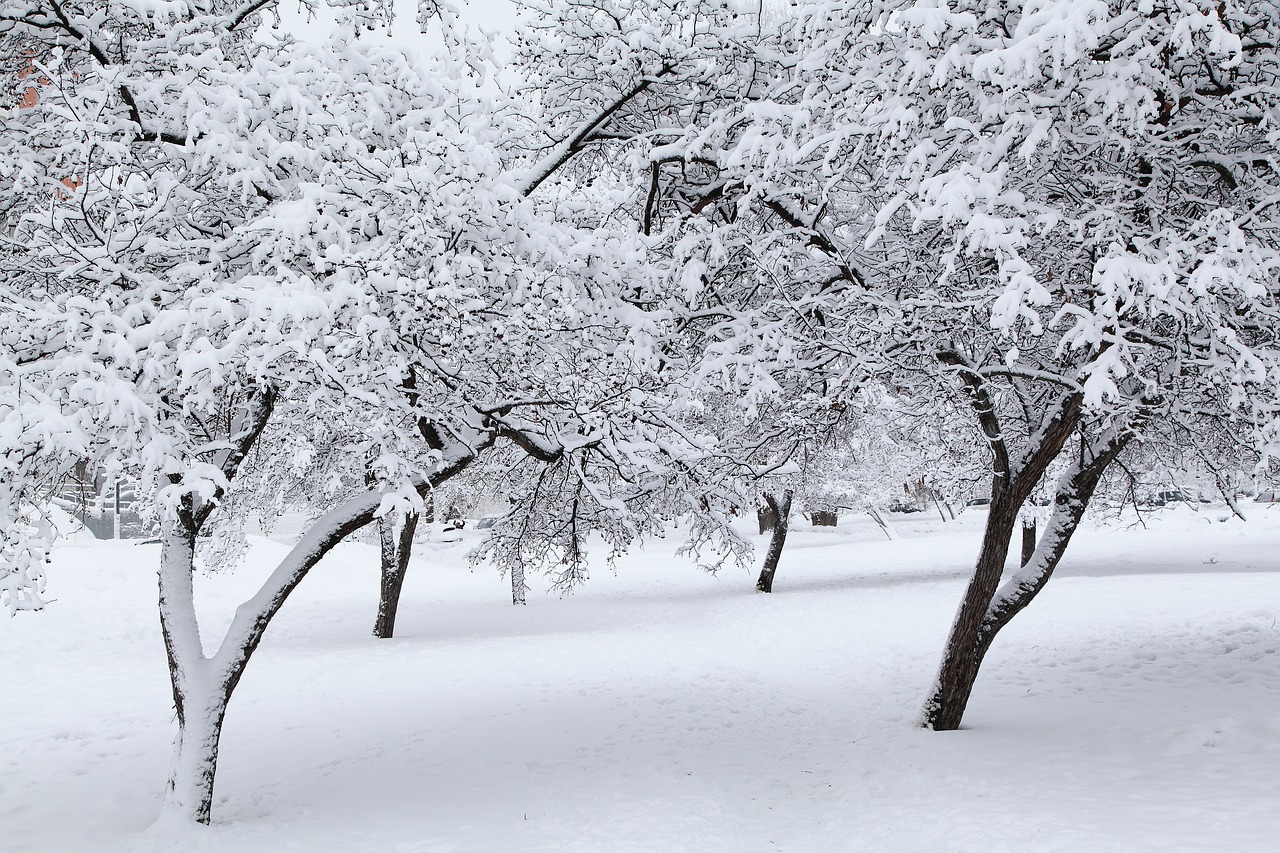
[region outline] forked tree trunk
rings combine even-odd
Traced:
[[[256,595],[239,606],[217,652],[212,657],[204,655],[193,596],[195,525],[191,521],[193,514],[183,509],[179,519],[164,522],[159,580],[159,605],[179,728],[175,743],[171,772],[164,798],[164,811],[178,819],[209,823],[221,730],[228,703],[268,624],[300,581],[319,560],[341,540],[372,521],[382,499],[379,493],[371,492],[348,501],[318,519],[274,571]]]
[[[1037,539],[1037,522],[1035,518],[1024,517],[1022,521],[1020,566],[1026,566],[1035,552]]]
[[[392,511],[386,513],[378,519],[380,546],[381,579],[379,603],[373,634],[377,638],[393,638],[398,605],[412,550],[413,539],[418,521],[418,514],[411,512]]]
[[[316,520],[258,590],[237,609],[215,655],[205,656],[193,600],[195,538],[212,505],[194,513],[186,502],[175,518],[163,521],[161,564],[159,575],[159,608],[179,726],[164,802],[164,812],[178,819],[206,823],[210,821],[221,730],[229,701],[270,622],[303,578],[340,541],[373,521],[382,501],[382,493],[372,490],[345,501]],[[454,459],[419,487],[420,494],[438,486],[476,458],[469,455]]]
[[[977,566],[952,629],[933,691],[924,706],[923,723],[938,732],[957,729],[961,724],[982,661],[997,633],[1041,591],[1060,561],[1105,470],[1127,443],[1132,433],[1119,434],[1109,429],[1101,440],[1094,443],[1060,479],[1055,496],[1053,514],[1041,540],[1025,566],[1002,586],[997,586],[1017,517],[1018,506],[1013,506],[1007,492],[993,502]]]
[[[783,550],[789,528],[789,517],[793,495],[792,490],[787,490],[780,494],[765,494],[764,498],[771,513],[774,521],[771,533],[770,541],[755,589],[760,592],[771,593],[773,582]]]
[[[992,452],[993,471],[989,512],[977,561],[948,636],[938,674],[923,711],[923,725],[940,730],[958,728],[981,662],[975,653],[989,605],[997,591],[1020,508],[1078,426],[1083,395],[1074,391],[1058,398],[1037,430],[1027,439],[1025,451],[1014,461],[1005,438],[986,379],[957,352],[945,351],[937,355],[942,364],[955,368],[968,396],[976,418]]]

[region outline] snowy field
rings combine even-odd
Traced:
[[[1219,521],[1225,510],[1174,507],[1149,515],[1147,527],[1084,528],[1046,592],[1001,634],[982,672],[962,732],[932,733],[914,726],[979,539],[980,510],[945,525],[922,515],[897,518],[901,540],[889,543],[868,523],[848,519],[835,532],[793,531],[772,597],[752,592],[754,575],[735,569],[710,577],[671,555],[673,542],[656,542],[566,599],[534,593],[527,608],[511,608],[504,581],[463,561],[470,540],[420,544],[402,600],[397,640],[370,637],[377,592],[377,554],[367,545],[344,544],[307,579],[274,622],[232,702],[223,740],[212,828],[154,828],[175,725],[154,601],[157,546],[79,542],[55,552],[48,610],[4,621],[0,637],[7,678],[0,696],[0,849],[7,851],[586,851],[1274,851],[1280,845],[1280,509],[1248,503],[1249,522]],[[206,637],[215,637],[285,545],[257,539],[248,567],[197,582]]]

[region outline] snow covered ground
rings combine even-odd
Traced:
[[[1250,504],[1250,522],[1222,521],[1224,510],[1174,507],[1149,515],[1147,528],[1093,527],[1082,531],[1046,592],[1000,636],[989,657],[961,732],[932,733],[913,725],[977,546],[980,510],[945,525],[922,515],[897,519],[902,539],[891,543],[861,520],[822,533],[796,525],[772,597],[752,592],[754,576],[737,570],[711,577],[672,557],[672,542],[655,542],[567,599],[533,594],[526,609],[511,608],[504,581],[463,561],[468,541],[423,543],[407,583],[395,641],[371,638],[378,574],[373,548],[344,544],[307,579],[273,625],[230,706],[211,828],[154,828],[174,725],[154,600],[155,545],[80,542],[57,550],[51,573],[52,606],[0,625],[6,684],[0,694],[0,849],[7,851],[655,851],[1271,851],[1280,844],[1280,509]],[[258,539],[246,568],[198,582],[206,637],[214,638],[285,545]]]

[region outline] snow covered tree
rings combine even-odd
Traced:
[[[978,564],[956,620],[924,719],[936,729],[958,727],[981,660],[998,631],[1045,586],[1108,465],[1153,423],[1192,409],[1269,426],[1280,381],[1276,317],[1277,233],[1257,209],[1276,189],[1272,123],[1279,107],[1275,5],[1259,3],[974,4],[900,10],[901,29],[885,32],[872,56],[895,56],[900,82],[863,91],[863,114],[880,125],[874,143],[891,201],[878,212],[879,227],[932,238],[944,250],[936,281],[956,308],[974,283],[989,293],[982,303],[991,334],[939,346],[938,361],[955,371],[993,453],[992,508]],[[1065,451],[1068,464],[1057,482],[1053,514],[1029,563],[1001,585],[1005,553],[1018,510],[1054,460]]]
[[[208,821],[221,725],[228,700],[271,618],[310,567],[344,536],[373,518],[385,498],[379,491],[355,496],[322,517],[237,617],[215,654],[206,656],[191,594],[197,546],[269,428],[287,430],[312,418],[348,419],[356,408],[404,407],[403,365],[393,305],[396,277],[378,279],[380,199],[367,184],[391,185],[388,168],[447,179],[437,157],[420,157],[428,138],[445,149],[446,113],[466,77],[443,72],[433,87],[401,57],[370,55],[346,34],[320,49],[258,38],[262,3],[143,4],[119,3],[0,3],[0,30],[41,46],[36,59],[43,81],[34,106],[4,115],[2,192],[7,234],[3,299],[5,458],[18,461],[7,480],[6,513],[28,513],[44,479],[81,460],[148,485],[161,528],[160,609],[179,723],[167,807],[191,819]],[[424,484],[447,474],[461,459],[437,453],[426,466],[398,465],[400,499],[413,496],[412,471]],[[412,227],[413,207],[397,222]]]
[[[756,47],[758,76],[749,97],[703,117],[677,140],[653,151],[654,158],[678,151],[712,177],[702,183],[723,213],[688,224],[702,268],[726,271],[720,297],[729,308],[706,352],[756,390],[772,388],[779,365],[822,370],[827,388],[858,387],[868,375],[915,401],[948,395],[968,405],[990,453],[991,509],[975,571],[951,634],[924,720],[938,730],[958,727],[984,654],[995,635],[1047,583],[1103,474],[1126,446],[1184,412],[1211,413],[1261,448],[1274,440],[1277,384],[1277,236],[1267,211],[1276,196],[1276,6],[1262,0],[1085,3],[972,0],[805,5]],[[1021,508],[1052,467],[1062,462],[1053,514],[1028,565],[1001,586],[1008,548]]]
[[[610,137],[611,103],[587,105],[581,118],[546,124],[555,143],[545,152],[518,145],[545,121],[487,90],[480,75],[490,60],[479,45],[450,37],[451,55],[417,61],[355,36],[368,21],[361,5],[341,4],[349,20],[323,45],[302,45],[262,34],[260,15],[274,4],[254,2],[0,2],[0,35],[35,43],[43,82],[34,107],[0,114],[0,209],[5,237],[0,299],[0,434],[3,438],[4,602],[11,607],[38,606],[44,541],[31,515],[47,482],[76,463],[88,463],[145,485],[161,529],[160,610],[179,725],[166,809],[207,823],[226,704],[272,618],[315,563],[341,539],[382,515],[420,513],[422,495],[503,444],[556,472],[557,493],[583,499],[542,503],[557,524],[544,526],[549,547],[578,554],[588,532],[606,525],[629,533],[628,512],[644,499],[694,477],[703,440],[687,433],[670,441],[663,371],[676,371],[666,294],[679,284],[653,265],[635,227],[607,228],[612,209],[630,202],[550,179],[587,146]],[[323,457],[333,500],[254,596],[243,604],[211,656],[196,619],[192,580],[203,536],[278,498]],[[709,500],[695,503],[711,520],[704,532],[728,531]],[[625,487],[603,493],[601,474]]]
[[[495,527],[479,556],[496,560],[511,577],[514,604],[525,603],[525,571],[535,566],[560,566],[552,587],[567,591],[586,577],[586,535],[600,533],[616,556],[638,536],[662,533],[662,522],[691,509],[702,516],[690,529],[692,548],[715,539],[718,551],[741,556],[746,545],[736,540],[721,509],[735,505],[737,496],[699,485],[720,480],[694,471],[715,458],[705,450],[706,436],[673,429],[674,394],[685,355],[678,334],[659,335],[647,321],[635,326],[646,314],[677,321],[685,309],[680,282],[638,236],[642,191],[624,181],[612,161],[667,123],[675,124],[734,79],[741,50],[734,41],[745,28],[731,2],[688,0],[684,2],[572,2],[526,6],[513,69],[519,83],[507,108],[516,131],[505,136],[503,148],[518,196],[591,238],[575,237],[598,277],[611,265],[617,283],[576,302],[580,315],[583,343],[565,347],[561,375],[574,378],[573,396],[566,397],[563,388],[545,388],[536,424],[515,413],[503,421],[501,433],[516,451],[514,460],[494,456],[516,510]],[[641,380],[636,370],[611,371],[593,352],[625,359],[652,334],[653,353],[641,352],[644,368],[664,375]],[[384,589],[397,590],[404,573],[384,562]],[[401,566],[406,558],[397,548],[385,548],[383,556]],[[430,444],[437,425],[419,424]],[[568,400],[575,401],[555,415],[550,411]],[[616,425],[627,423],[625,438]],[[649,268],[635,272],[641,259]]]

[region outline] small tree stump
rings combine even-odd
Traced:
[[[837,526],[838,517],[836,511],[824,510],[817,510],[810,513],[811,526],[824,526],[833,527]]]

